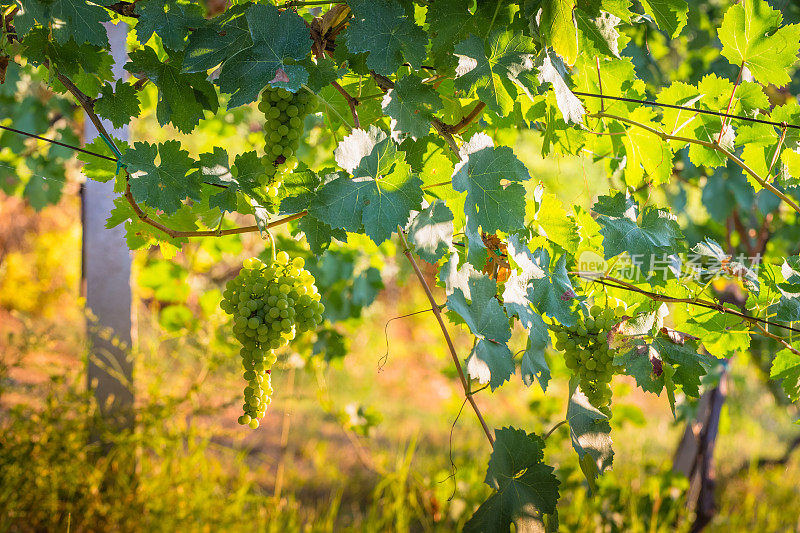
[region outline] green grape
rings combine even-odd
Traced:
[[[242,359],[243,377],[246,383],[243,392],[243,413],[238,419],[239,423],[256,429],[271,400],[272,392],[270,371],[278,359],[275,351],[285,346],[298,334],[313,328],[321,322],[324,306],[320,303],[313,276],[303,268],[305,263],[302,258],[291,259],[286,252],[280,252],[272,265],[266,265],[257,258],[246,259],[238,275],[226,284],[220,307],[227,313],[233,316],[233,333],[241,345],[240,354]],[[301,320],[307,316],[312,320]]]
[[[564,361],[567,368],[577,376],[580,388],[591,404],[610,417],[610,406],[612,394],[610,383],[614,374],[618,373],[621,369],[613,363],[615,349],[608,344],[608,333],[617,321],[616,317],[624,314],[624,308],[619,307],[615,309],[605,308],[594,304],[589,310],[583,309],[582,319],[572,326],[554,325],[555,348],[564,352]]]

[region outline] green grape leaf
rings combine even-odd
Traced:
[[[181,206],[186,197],[196,200],[201,199],[201,188],[195,174],[189,175],[195,165],[187,152],[180,149],[181,143],[175,139],[156,145],[145,142],[137,142],[123,154],[122,160],[128,167],[130,188],[136,202],[145,202],[150,206],[161,210],[168,214],[175,213]],[[158,154],[160,163],[154,163]]]
[[[548,251],[542,247],[533,253],[532,257],[545,274],[542,278],[532,278],[529,283],[528,298],[537,310],[567,326],[573,325],[576,320],[575,315],[571,308],[572,301],[577,297],[566,270],[566,254],[560,257],[550,272],[550,259]]]
[[[426,23],[428,27],[428,31],[431,35],[431,56],[436,64],[450,64],[453,59],[454,44],[466,38],[470,33],[478,33],[476,19],[469,10],[471,4],[470,0],[449,0],[434,2],[429,5],[426,15]]]
[[[716,310],[696,310],[685,324],[676,324],[677,328],[684,332],[699,338],[708,352],[718,357],[725,357],[737,351],[744,351],[748,349],[750,344],[750,331],[748,325],[739,317],[726,313],[722,313]]]
[[[365,232],[376,244],[380,244],[390,237],[398,226],[405,227],[412,211],[420,209],[422,200],[422,181],[412,173],[409,165],[405,162],[403,152],[398,151],[395,144],[386,137],[372,145],[368,154],[358,157],[364,153],[363,139],[366,132],[355,132],[343,140],[336,152],[336,160],[347,169],[352,168],[353,179],[342,175],[320,187],[308,210],[311,214],[335,228],[340,228],[350,232],[358,231],[362,224]],[[374,141],[380,137],[372,129]]]
[[[152,48],[147,47],[130,53],[130,60],[123,68],[134,74],[143,74],[159,88],[156,115],[161,126],[171,123],[185,134],[191,132],[204,115],[204,110],[216,112],[218,105],[216,90],[203,73],[187,74],[179,71],[183,57],[181,52],[171,56],[167,62],[161,62]]]
[[[311,91],[317,93],[325,87],[339,79],[347,73],[347,69],[338,67],[333,59],[329,58],[318,59],[314,58],[313,60],[309,58],[300,63],[309,73],[309,78],[307,84]]]
[[[781,27],[782,19],[781,12],[772,8],[765,0],[745,0],[730,7],[726,12],[718,32],[719,38],[723,45],[722,53],[733,65],[746,65],[756,81],[765,85],[772,84],[782,87],[791,81],[787,70],[795,64],[800,46],[800,25],[794,24]]]
[[[575,0],[542,0],[542,6],[539,18],[539,31],[545,45],[549,46],[569,65],[574,65],[578,56],[578,36],[576,23],[573,13],[576,6]]]
[[[205,72],[215,67],[233,55],[253,45],[246,16],[245,15],[251,4],[237,4],[191,32],[185,51],[183,67],[184,72]]]
[[[289,64],[289,60],[299,61],[307,57],[312,44],[309,30],[302,18],[290,9],[280,12],[272,5],[254,4],[245,12],[253,44],[229,57],[223,64],[217,82],[221,91],[231,95],[228,104],[228,110],[255,101],[265,86],[280,87],[296,93],[308,80],[308,73],[305,68],[294,63]]]
[[[493,392],[514,374],[515,370],[513,355],[505,342],[496,342],[482,337],[476,343],[467,361],[467,372],[470,377],[477,380],[481,385],[488,384]]]
[[[154,33],[160,37],[165,47],[175,51],[183,50],[186,45],[186,37],[190,30],[204,26],[205,22],[203,10],[199,5],[192,3],[180,3],[176,0],[139,0],[135,5],[135,11],[139,16],[135,28],[139,43],[147,43]]]
[[[224,187],[225,189],[209,198],[209,207],[218,207],[221,212],[237,212],[238,200],[237,192],[241,192],[252,198],[259,199],[261,195],[259,190],[265,171],[260,158],[254,150],[236,156],[233,167],[229,162],[229,157],[226,151],[219,147],[215,147],[212,153],[204,153],[199,156],[198,167],[200,171],[200,179],[207,184]]]
[[[463,91],[468,95],[475,95],[492,110],[503,116],[510,114],[521,92],[526,93],[519,76],[524,73],[533,70],[536,47],[531,38],[519,33],[514,33],[504,30],[497,30],[485,41],[473,34],[455,46],[455,53],[459,61],[456,71],[455,89]]]
[[[476,511],[464,527],[466,533],[508,532],[513,521],[516,532],[529,532],[543,530],[542,519],[544,514],[553,514],[559,497],[558,487],[560,483],[553,473],[553,468],[542,462],[543,457],[544,441],[536,434],[528,434],[523,430],[509,427],[495,430],[496,440],[488,466],[485,482],[496,491]]]
[[[582,103],[572,92],[565,81],[567,77],[566,69],[561,60],[546,51],[542,51],[536,59],[536,67],[538,71],[537,81],[541,84],[549,83],[553,89],[558,107],[566,123],[581,123],[585,110]]]
[[[408,230],[408,240],[420,257],[429,263],[436,264],[451,249],[453,241],[453,214],[443,201],[437,200],[416,215],[409,225]]]
[[[471,277],[467,282],[469,289],[469,298],[472,303],[467,302],[467,297],[461,288],[457,288],[448,296],[447,307],[461,317],[474,335],[480,339],[487,339],[499,343],[503,343],[509,340],[511,336],[511,332],[508,320],[496,297],[497,286],[495,281],[486,275]]]
[[[279,214],[291,214],[298,213],[308,208],[312,201],[314,196],[322,181],[318,174],[308,169],[298,169],[284,177],[283,186],[282,188],[285,192],[285,197],[281,199]]]
[[[551,376],[549,366],[545,357],[545,350],[549,342],[548,328],[542,317],[538,314],[534,314],[532,319],[526,327],[528,331],[528,340],[525,351],[523,354],[520,366],[521,376],[524,383],[529,387],[533,382],[534,377],[539,383],[543,392],[546,392]]]
[[[535,223],[539,225],[539,234],[568,251],[572,253],[576,252],[581,239],[574,218],[569,215],[556,195],[550,194],[545,194],[541,200],[540,205],[535,217]]]
[[[461,161],[455,168],[452,182],[454,190],[467,193],[465,211],[474,227],[480,226],[484,232],[493,233],[498,230],[512,232],[524,226],[525,204],[525,189],[521,182],[531,179],[524,164],[517,159],[510,147],[504,146],[495,148],[487,135],[480,133],[475,135],[462,148]]]
[[[544,352],[549,342],[548,328],[541,316],[533,307],[528,295],[529,285],[532,279],[544,278],[546,274],[536,262],[525,244],[521,243],[518,235],[511,235],[508,240],[507,250],[509,259],[522,271],[513,268],[504,285],[503,298],[503,305],[509,317],[517,316],[521,324],[528,331],[528,342],[521,363],[521,375],[524,383],[529,387],[535,377],[545,392],[550,379],[550,369],[544,356]]]
[[[579,463],[591,488],[595,491],[595,481],[597,477],[611,467],[614,454],[612,447],[611,430],[608,417],[591,404],[586,396],[577,386],[577,380],[573,379],[570,383],[571,394],[567,410],[567,417],[572,445],[579,457]]]
[[[653,17],[658,27],[673,38],[677,37],[687,22],[687,16],[689,8],[686,0],[640,0],[645,12]]]
[[[46,28],[52,27],[52,33],[58,43],[65,44],[72,40],[79,45],[88,43],[101,47],[108,47],[108,41],[107,32],[102,23],[110,20],[107,11],[100,5],[80,0],[27,0],[21,5],[22,11],[13,18],[16,29],[22,34],[26,34],[36,21]]]
[[[655,263],[667,256],[681,250],[679,243],[682,236],[675,217],[669,213],[651,206],[646,207],[640,218],[638,216],[638,204],[621,193],[617,193],[614,197],[601,196],[593,209],[598,214],[597,221],[601,227],[600,232],[603,237],[604,258],[609,259],[627,251],[634,263],[644,275],[650,273]]]
[[[423,137],[429,133],[434,113],[442,108],[442,102],[437,92],[432,86],[423,84],[421,78],[414,76],[405,76],[396,83],[394,88],[386,94],[382,106],[384,113],[392,118],[392,129],[416,138]]]
[[[654,185],[668,182],[672,174],[672,163],[673,155],[668,143],[664,143],[658,135],[639,127],[631,127],[621,123],[614,122],[609,129],[613,133],[612,142],[618,153],[624,153],[626,158],[624,177],[627,184],[634,187],[638,187],[648,181]],[[653,120],[656,114],[651,108],[639,107],[628,115],[630,119],[656,128],[657,124]]]
[[[769,307],[770,313],[775,313],[775,319],[784,322],[789,322],[800,321],[800,292],[788,292],[779,287],[781,295],[779,302]]]
[[[782,387],[786,394],[792,401],[796,401],[800,400],[800,356],[787,349],[778,352],[773,360],[770,372],[770,378],[773,380],[782,380]]]
[[[600,12],[595,15],[590,15],[580,9],[574,11],[579,34],[579,50],[592,56],[604,55],[620,57],[620,45],[619,40],[620,34],[617,28],[620,22],[620,18],[608,13]]]
[[[321,255],[330,245],[333,239],[335,239],[341,242],[346,242],[347,238],[346,232],[341,229],[336,229],[316,218],[310,215],[306,215],[298,221],[298,228],[305,236],[311,250],[317,256]]]
[[[109,119],[115,128],[119,128],[128,123],[132,117],[138,117],[140,113],[140,104],[138,92],[134,86],[119,79],[113,89],[110,83],[106,83],[101,90],[101,97],[95,101],[94,109],[101,117]]]
[[[425,32],[409,17],[400,2],[396,0],[350,0],[348,4],[352,10],[353,16],[345,33],[344,38],[348,51],[355,54],[368,53],[366,63],[369,68],[382,75],[394,75],[404,62],[410,63],[413,68],[419,68],[426,55],[425,49],[428,40]]]
[[[672,402],[674,405],[674,385],[680,385],[682,391],[688,396],[695,398],[699,397],[700,378],[705,375],[712,361],[710,357],[699,353],[695,344],[690,338],[686,337],[684,344],[677,344],[665,337],[655,337],[649,344],[639,340],[627,353],[615,357],[615,364],[622,364],[628,374],[634,377],[638,385],[644,390],[658,395],[666,388]]]

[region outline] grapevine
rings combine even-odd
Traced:
[[[255,429],[259,427],[259,419],[264,417],[273,392],[271,385],[271,370],[277,359],[276,351],[285,346],[298,334],[315,329],[322,321],[323,305],[314,283],[314,277],[304,268],[304,260],[298,257],[291,260],[286,252],[279,252],[271,265],[266,265],[258,258],[248,258],[238,275],[226,285],[221,304],[222,310],[233,316],[233,334],[242,346],[240,353],[242,358],[243,376],[247,384],[244,390],[243,415],[238,418],[239,423]]]
[[[257,428],[272,398],[271,373],[280,352],[302,332],[316,353],[345,351],[334,323],[359,316],[369,302],[358,267],[378,257],[390,263],[395,238],[427,299],[460,381],[464,400],[473,410],[492,450],[485,478],[493,493],[465,525],[468,531],[523,529],[555,518],[560,482],[544,460],[545,438],[518,428],[494,428],[475,392],[512,386],[514,376],[548,394],[551,381],[570,380],[566,425],[589,485],[612,464],[612,377],[626,375],[646,392],[663,396],[674,413],[679,401],[696,402],[739,352],[765,353],[758,368],[788,400],[800,400],[800,352],[793,323],[800,322],[800,276],[796,224],[800,211],[800,113],[796,95],[800,27],[787,14],[800,12],[792,2],[780,11],[765,0],[637,2],[350,0],[342,2],[239,2],[217,15],[185,0],[104,3],[23,0],[3,3],[0,76],[9,78],[0,95],[14,125],[30,123],[24,109],[38,109],[37,132],[0,126],[31,137],[29,145],[2,152],[13,171],[1,185],[41,206],[61,197],[53,177],[64,178],[62,150],[72,146],[54,124],[73,110],[52,111],[12,93],[35,78],[77,101],[102,139],[79,150],[86,179],[113,183],[119,195],[108,225],[123,225],[129,247],[173,251],[194,239],[274,232],[292,243],[269,263],[250,257],[224,290],[221,307],[231,317],[245,381],[241,424]],[[139,117],[202,139],[235,114],[255,127],[238,145],[218,139],[212,152],[193,155],[177,139],[121,143],[108,132]],[[133,78],[112,79],[106,25],[111,20],[132,24],[136,43],[123,67]],[[329,274],[352,283],[351,301],[323,304],[316,282],[328,298],[344,280],[326,280]],[[520,152],[530,135],[537,138],[545,164],[533,171]],[[342,250],[353,257],[337,274],[315,268]],[[448,331],[447,318],[471,335],[462,347]],[[581,168],[541,178],[564,160]],[[409,274],[389,264],[384,278]],[[313,258],[316,281],[299,256]],[[526,333],[521,350],[514,329]],[[75,61],[75,51],[95,61]]]

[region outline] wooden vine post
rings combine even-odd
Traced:
[[[125,240],[125,230],[123,225],[107,230],[106,223],[115,197],[113,180],[105,183],[87,180],[82,189],[82,257],[83,291],[86,299],[88,340],[88,386],[93,393],[104,419],[111,428],[130,428],[133,424],[133,364],[131,350],[132,309],[131,304],[131,254]],[[109,24],[107,30],[114,62],[113,73],[116,78],[121,78],[126,74],[123,67],[127,60],[126,40],[127,24]],[[85,140],[89,142],[98,137],[97,127],[87,119],[84,132]],[[109,122],[105,126],[118,138],[125,140],[129,134],[127,126],[114,131]]]

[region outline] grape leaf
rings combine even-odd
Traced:
[[[272,5],[254,4],[245,12],[253,45],[240,51],[230,57],[223,63],[217,82],[221,91],[231,94],[228,104],[229,109],[255,101],[265,86],[280,87],[296,93],[308,79],[308,73],[304,67],[293,63],[289,65],[288,60],[300,61],[307,56],[311,47],[311,39],[309,30],[301,17],[291,10],[280,12]]]
[[[100,5],[82,0],[26,0],[22,6],[23,10],[14,17],[15,26],[20,35],[25,34],[31,29],[36,21],[46,27],[52,27],[52,33],[58,43],[65,44],[72,40],[78,45],[88,43],[102,47],[108,47],[108,39],[106,29],[102,23],[110,20],[107,11]]]
[[[698,353],[697,348],[693,341],[688,340],[683,344],[676,344],[664,337],[656,337],[649,343],[640,341],[628,352],[614,358],[614,362],[624,366],[628,374],[634,377],[638,385],[644,390],[658,395],[666,388],[672,404],[674,404],[674,386],[679,384],[685,394],[694,398],[699,397],[700,378],[707,373],[706,368],[710,366],[711,360],[708,356]]]
[[[553,473],[553,468],[542,462],[545,443],[540,437],[534,434],[528,434],[523,430],[507,427],[495,431],[496,440],[488,466],[485,482],[496,491],[476,511],[464,527],[466,533],[509,531],[513,521],[517,532],[537,531],[542,529],[542,514],[553,514],[559,495],[558,490],[559,482]]]
[[[388,92],[384,98],[382,106],[384,113],[392,118],[392,129],[416,138],[423,137],[429,133],[434,113],[442,108],[442,102],[436,90],[431,85],[424,85],[419,77],[413,76],[405,76],[396,83],[394,88]]]
[[[573,14],[576,5],[574,0],[543,0],[539,21],[540,34],[545,45],[549,46],[569,65],[574,65],[578,55],[578,36],[576,23]]]
[[[626,158],[624,177],[627,184],[634,187],[641,186],[646,180],[655,185],[667,182],[672,174],[672,163],[673,155],[668,143],[664,143],[658,135],[639,127],[630,127],[620,123],[613,123],[609,129],[613,132],[612,141],[617,153],[624,153]],[[655,113],[651,108],[639,107],[628,115],[630,119],[657,129],[657,125],[654,121]]]
[[[213,152],[200,154],[198,164],[201,179],[206,183],[225,187],[225,190],[213,195],[209,198],[209,207],[218,207],[221,212],[236,212],[238,203],[237,192],[241,192],[260,201],[261,195],[259,191],[261,179],[265,171],[260,159],[254,150],[236,156],[233,167],[229,162],[229,156],[223,148],[215,147]]]
[[[550,377],[549,367],[544,356],[544,351],[549,342],[548,329],[540,314],[534,310],[528,295],[529,282],[533,279],[539,279],[546,276],[545,272],[536,262],[525,244],[521,243],[518,235],[511,235],[508,240],[507,250],[508,256],[521,271],[513,269],[504,285],[503,298],[503,304],[509,316],[517,316],[521,324],[528,331],[528,343],[521,362],[521,375],[526,385],[530,386],[535,376],[538,380],[544,392],[546,390]]]
[[[491,140],[481,141],[481,138],[489,138],[484,134],[477,134],[462,149],[462,161],[455,168],[452,181],[454,190],[467,193],[465,211],[474,227],[480,226],[484,232],[492,233],[498,230],[512,232],[523,227],[525,211],[525,190],[520,182],[530,179],[530,175],[524,164],[517,159],[510,147],[504,146],[496,148],[491,146]],[[481,145],[473,145],[476,142],[486,142],[490,145],[471,151]]]
[[[232,6],[224,12],[191,32],[185,51],[183,70],[187,72],[204,72],[215,67],[236,53],[253,45],[246,16],[245,15],[251,4],[247,3]]]
[[[128,167],[130,188],[136,202],[145,202],[152,207],[162,210],[168,214],[175,213],[181,206],[184,199],[188,197],[197,200],[201,199],[201,188],[195,174],[187,176],[193,169],[195,165],[187,152],[180,149],[181,143],[175,139],[156,145],[145,142],[137,142],[123,154],[122,160]],[[156,155],[160,156],[160,164],[155,164]]]
[[[204,115],[204,109],[215,113],[218,107],[217,93],[213,86],[206,78],[205,73],[181,73],[179,69],[183,59],[182,53],[171,55],[167,62],[161,62],[153,49],[147,47],[130,53],[130,61],[123,67],[132,74],[142,73],[159,88],[156,112],[159,123],[165,125],[170,122],[184,133],[191,132]]]
[[[687,22],[687,16],[689,8],[686,0],[640,0],[645,12],[653,17],[658,27],[673,38],[677,37]]]
[[[109,119],[115,128],[119,128],[128,123],[132,117],[138,117],[140,113],[140,104],[138,92],[134,86],[119,79],[113,89],[110,83],[106,83],[101,90],[101,97],[95,101],[94,109],[101,117]]]
[[[601,12],[595,15],[589,15],[584,11],[579,9],[574,12],[579,33],[579,50],[592,56],[605,55],[620,57],[620,34],[617,28],[622,19],[609,13]]]
[[[514,33],[504,30],[497,30],[485,41],[473,34],[455,46],[455,53],[458,58],[456,72],[455,89],[464,91],[468,95],[475,95],[492,110],[503,116],[511,112],[521,90],[525,93],[522,83],[518,78],[522,73],[533,70],[536,47],[531,38],[519,33]]]
[[[205,23],[203,10],[199,5],[192,3],[180,3],[176,0],[139,0],[135,5],[135,11],[139,16],[135,28],[139,42],[146,43],[154,33],[160,37],[165,47],[175,51],[183,50],[186,45],[185,39],[190,30],[202,27]]]
[[[778,352],[773,360],[770,372],[770,378],[774,380],[782,380],[782,388],[793,402],[800,400],[800,356],[787,349]]]
[[[583,392],[579,390],[575,378],[570,383],[571,394],[567,410],[567,419],[569,426],[572,445],[579,457],[579,464],[590,486],[594,492],[596,478],[606,470],[611,467],[614,454],[612,447],[611,430],[608,417],[591,404]]]
[[[340,228],[350,232],[358,231],[363,223],[365,233],[377,244],[382,244],[399,226],[405,227],[412,211],[421,208],[422,197],[421,180],[412,173],[401,152],[397,151],[396,146],[390,139],[385,138],[372,146],[371,152],[358,160],[358,165],[352,170],[353,180],[345,176],[339,177],[321,186],[309,207],[309,212],[334,228]],[[360,144],[362,137],[357,134],[345,138],[337,149],[337,160],[341,160],[347,167],[352,167],[359,150],[349,148],[354,144]]]
[[[436,65],[443,64],[450,66],[451,61],[455,59],[452,54],[454,50],[454,44],[466,38],[470,32],[478,33],[476,19],[469,10],[471,2],[466,0],[436,1],[429,5],[426,15],[426,23],[428,27],[428,31],[431,35],[431,55]]]
[[[346,231],[339,229],[335,229],[318,219],[310,215],[306,215],[298,221],[298,228],[305,236],[311,250],[316,255],[321,255],[330,245],[333,238],[345,243],[347,239]]]
[[[354,16],[343,36],[348,50],[352,53],[368,53],[366,63],[369,68],[382,75],[393,75],[406,60],[414,68],[419,68],[426,55],[425,48],[428,40],[424,31],[414,23],[413,18],[409,18],[398,0],[352,0],[348,2]]]
[[[575,253],[580,243],[580,237],[574,218],[568,215],[561,202],[556,195],[550,194],[545,194],[541,200],[539,209],[536,214],[535,221],[539,226],[539,234],[545,237],[552,242],[560,246],[569,252]]]
[[[280,214],[289,214],[298,213],[308,208],[317,190],[322,182],[320,175],[306,168],[301,168],[284,177],[282,189],[285,195],[280,202]],[[326,176],[332,176],[325,170]]]
[[[536,58],[536,67],[538,71],[537,81],[541,84],[549,83],[553,89],[558,107],[566,123],[581,123],[585,110],[582,103],[572,92],[567,85],[565,81],[567,77],[566,69],[560,59],[552,56],[549,52],[544,51]]]
[[[794,24],[781,27],[782,15],[780,11],[773,9],[765,0],[745,0],[730,7],[726,12],[718,32],[719,38],[723,46],[721,53],[734,65],[745,64],[757,82],[767,85],[783,86],[791,81],[787,70],[795,64],[800,46],[800,25]]]
[[[481,385],[489,384],[491,391],[495,390],[511,377],[515,371],[513,355],[505,342],[496,342],[482,337],[476,343],[470,354],[467,364],[467,372],[470,377],[478,380]]]
[[[438,262],[449,250],[452,246],[453,238],[453,214],[443,201],[437,200],[422,211],[412,220],[408,228],[408,240],[422,259],[432,264]]]
[[[537,310],[567,326],[573,325],[576,319],[571,307],[572,302],[577,296],[569,279],[566,269],[566,254],[560,257],[551,271],[549,271],[550,259],[548,251],[543,248],[539,248],[531,256],[545,274],[543,277],[531,279],[529,283],[528,298]]]
[[[26,165],[33,173],[28,179],[23,190],[23,195],[33,208],[38,212],[48,206],[56,203],[60,200],[66,179],[64,166],[55,160],[43,157],[37,155],[26,160]]]
[[[635,265],[646,275],[653,269],[654,263],[666,256],[675,253],[681,249],[679,242],[682,236],[675,217],[669,213],[647,205],[639,220],[638,213],[638,204],[621,193],[617,193],[614,197],[601,196],[593,209],[598,214],[597,221],[601,227],[600,232],[603,236],[604,259],[609,259],[627,251]]]
[[[474,335],[480,339],[488,339],[497,343],[503,343],[509,340],[511,336],[511,332],[508,320],[496,297],[497,286],[495,281],[486,275],[474,277],[468,280],[470,304],[468,303],[464,293],[460,288],[456,288],[447,298],[447,307],[461,317]]]

